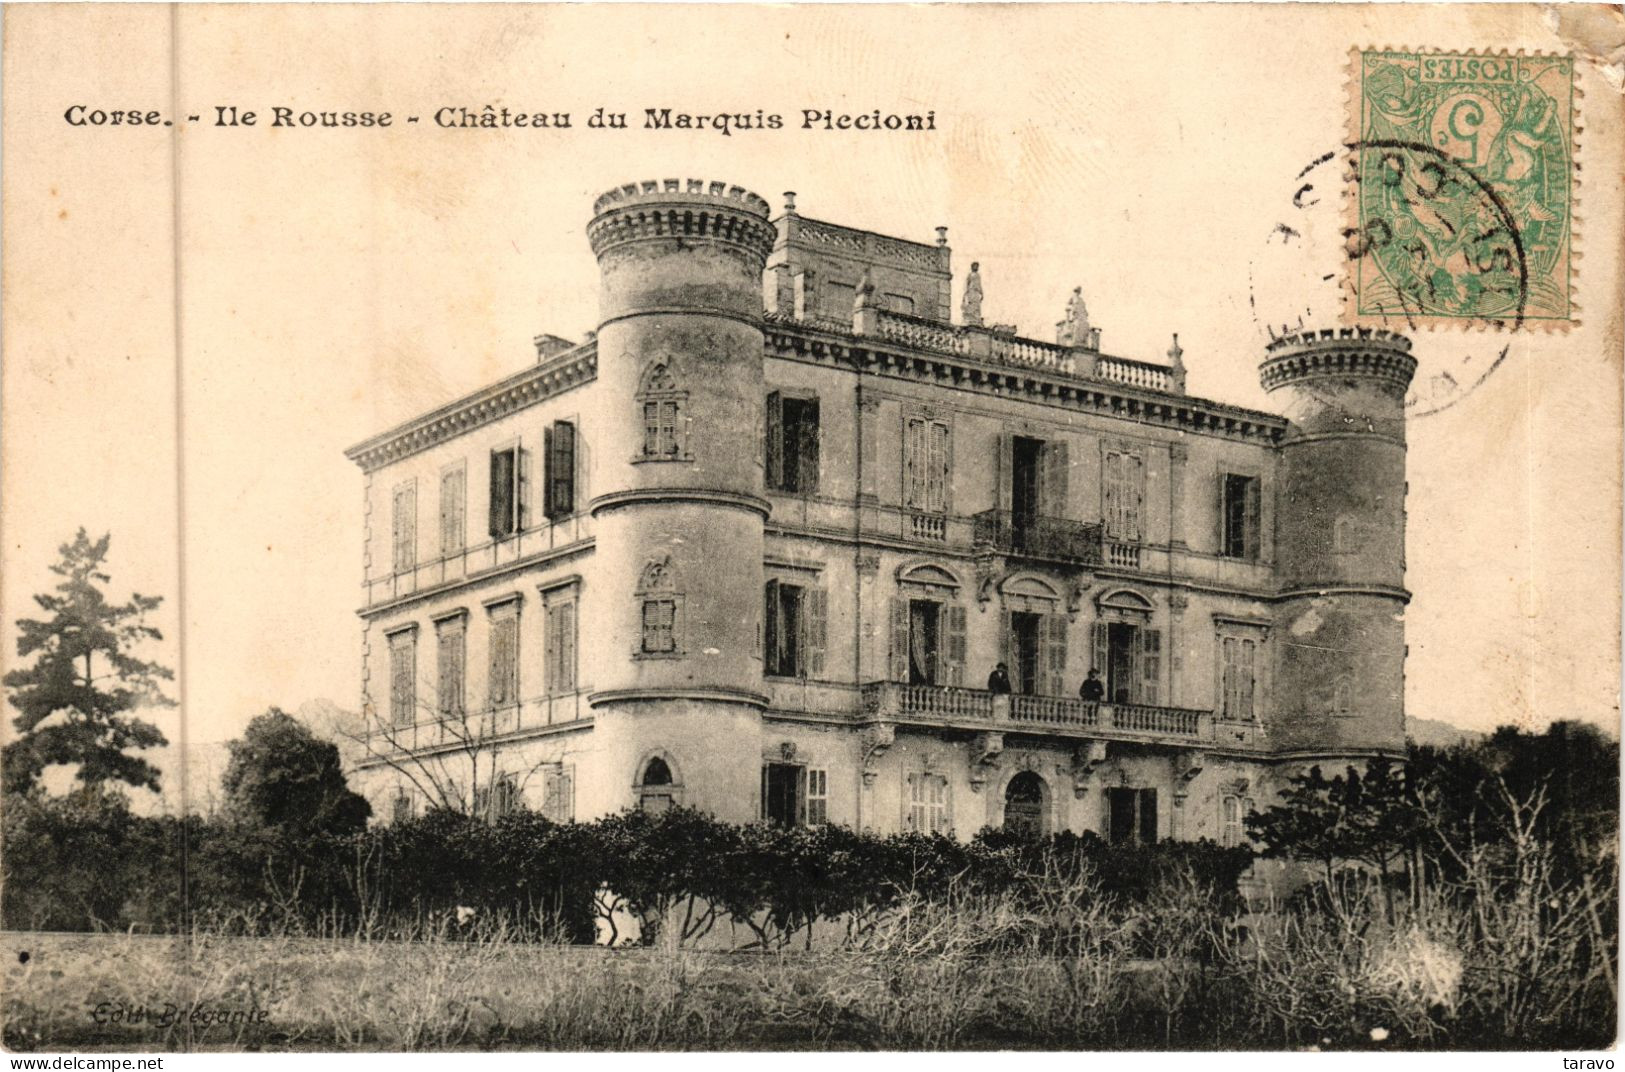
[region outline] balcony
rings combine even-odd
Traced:
[[[1092,566],[1102,563],[1102,525],[1040,516],[1027,517],[1001,510],[988,510],[974,516],[973,541],[978,551],[993,551],[1017,557],[1040,559]]]
[[[872,682],[862,686],[862,709],[870,719],[922,725],[1021,732],[1049,736],[1083,737],[1168,744],[1214,743],[1213,717],[1209,711],[1129,703],[1109,704],[1062,697],[994,694],[985,690],[945,686],[904,684],[895,682]]]

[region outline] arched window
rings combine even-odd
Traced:
[[[1045,786],[1042,777],[1031,771],[1022,771],[1011,779],[1005,791],[1004,830],[1026,839],[1038,839],[1044,835],[1044,810]]]
[[[688,452],[688,416],[686,410],[687,392],[680,389],[671,358],[662,356],[651,362],[644,374],[636,397],[642,421],[643,435],[638,460],[659,461],[687,460],[690,456]]]
[[[654,813],[663,812],[678,804],[681,788],[667,759],[660,754],[647,759],[641,770],[635,792],[639,810]]]
[[[682,607],[683,599],[669,555],[648,560],[640,576],[636,596],[640,605],[640,638],[634,654],[641,657],[676,656],[683,652],[683,624]]]

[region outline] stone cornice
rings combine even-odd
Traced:
[[[770,317],[763,326],[767,356],[848,367],[853,370],[933,383],[992,396],[1021,398],[1065,409],[1174,428],[1185,432],[1270,444],[1280,442],[1289,421],[1278,415],[1147,388],[1129,387],[1111,382],[1049,374],[1039,370],[985,362],[966,356],[914,349],[881,339],[842,334],[834,330]]]
[[[524,369],[514,375],[346,449],[345,456],[368,473],[449,439],[596,379],[597,366],[596,341],[589,341],[544,363]]]

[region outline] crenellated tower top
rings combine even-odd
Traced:
[[[765,256],[776,241],[776,230],[769,221],[770,207],[763,198],[743,188],[718,181],[665,179],[623,185],[605,192],[594,203],[594,216],[586,231],[595,255],[623,243],[666,238],[706,239],[739,245]]]
[[[1374,381],[1388,394],[1403,397],[1418,364],[1410,354],[1412,344],[1409,338],[1386,328],[1343,328],[1304,331],[1284,335],[1268,344],[1265,359],[1260,366],[1260,382],[1267,392],[1289,384],[1316,379],[1357,377]]]

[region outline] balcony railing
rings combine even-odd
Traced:
[[[871,682],[862,687],[863,709],[868,717],[920,723],[973,723],[1011,730],[1056,733],[1082,731],[1084,736],[1177,741],[1213,741],[1215,732],[1210,711],[1131,703],[1102,703],[1062,697],[996,694],[983,690],[949,686],[917,685],[892,682]]]
[[[1065,561],[1097,566],[1102,560],[1102,526],[1098,523],[1086,523],[1041,516],[1028,517],[1001,510],[988,510],[974,516],[973,540],[979,550],[991,550],[1012,555]]]

